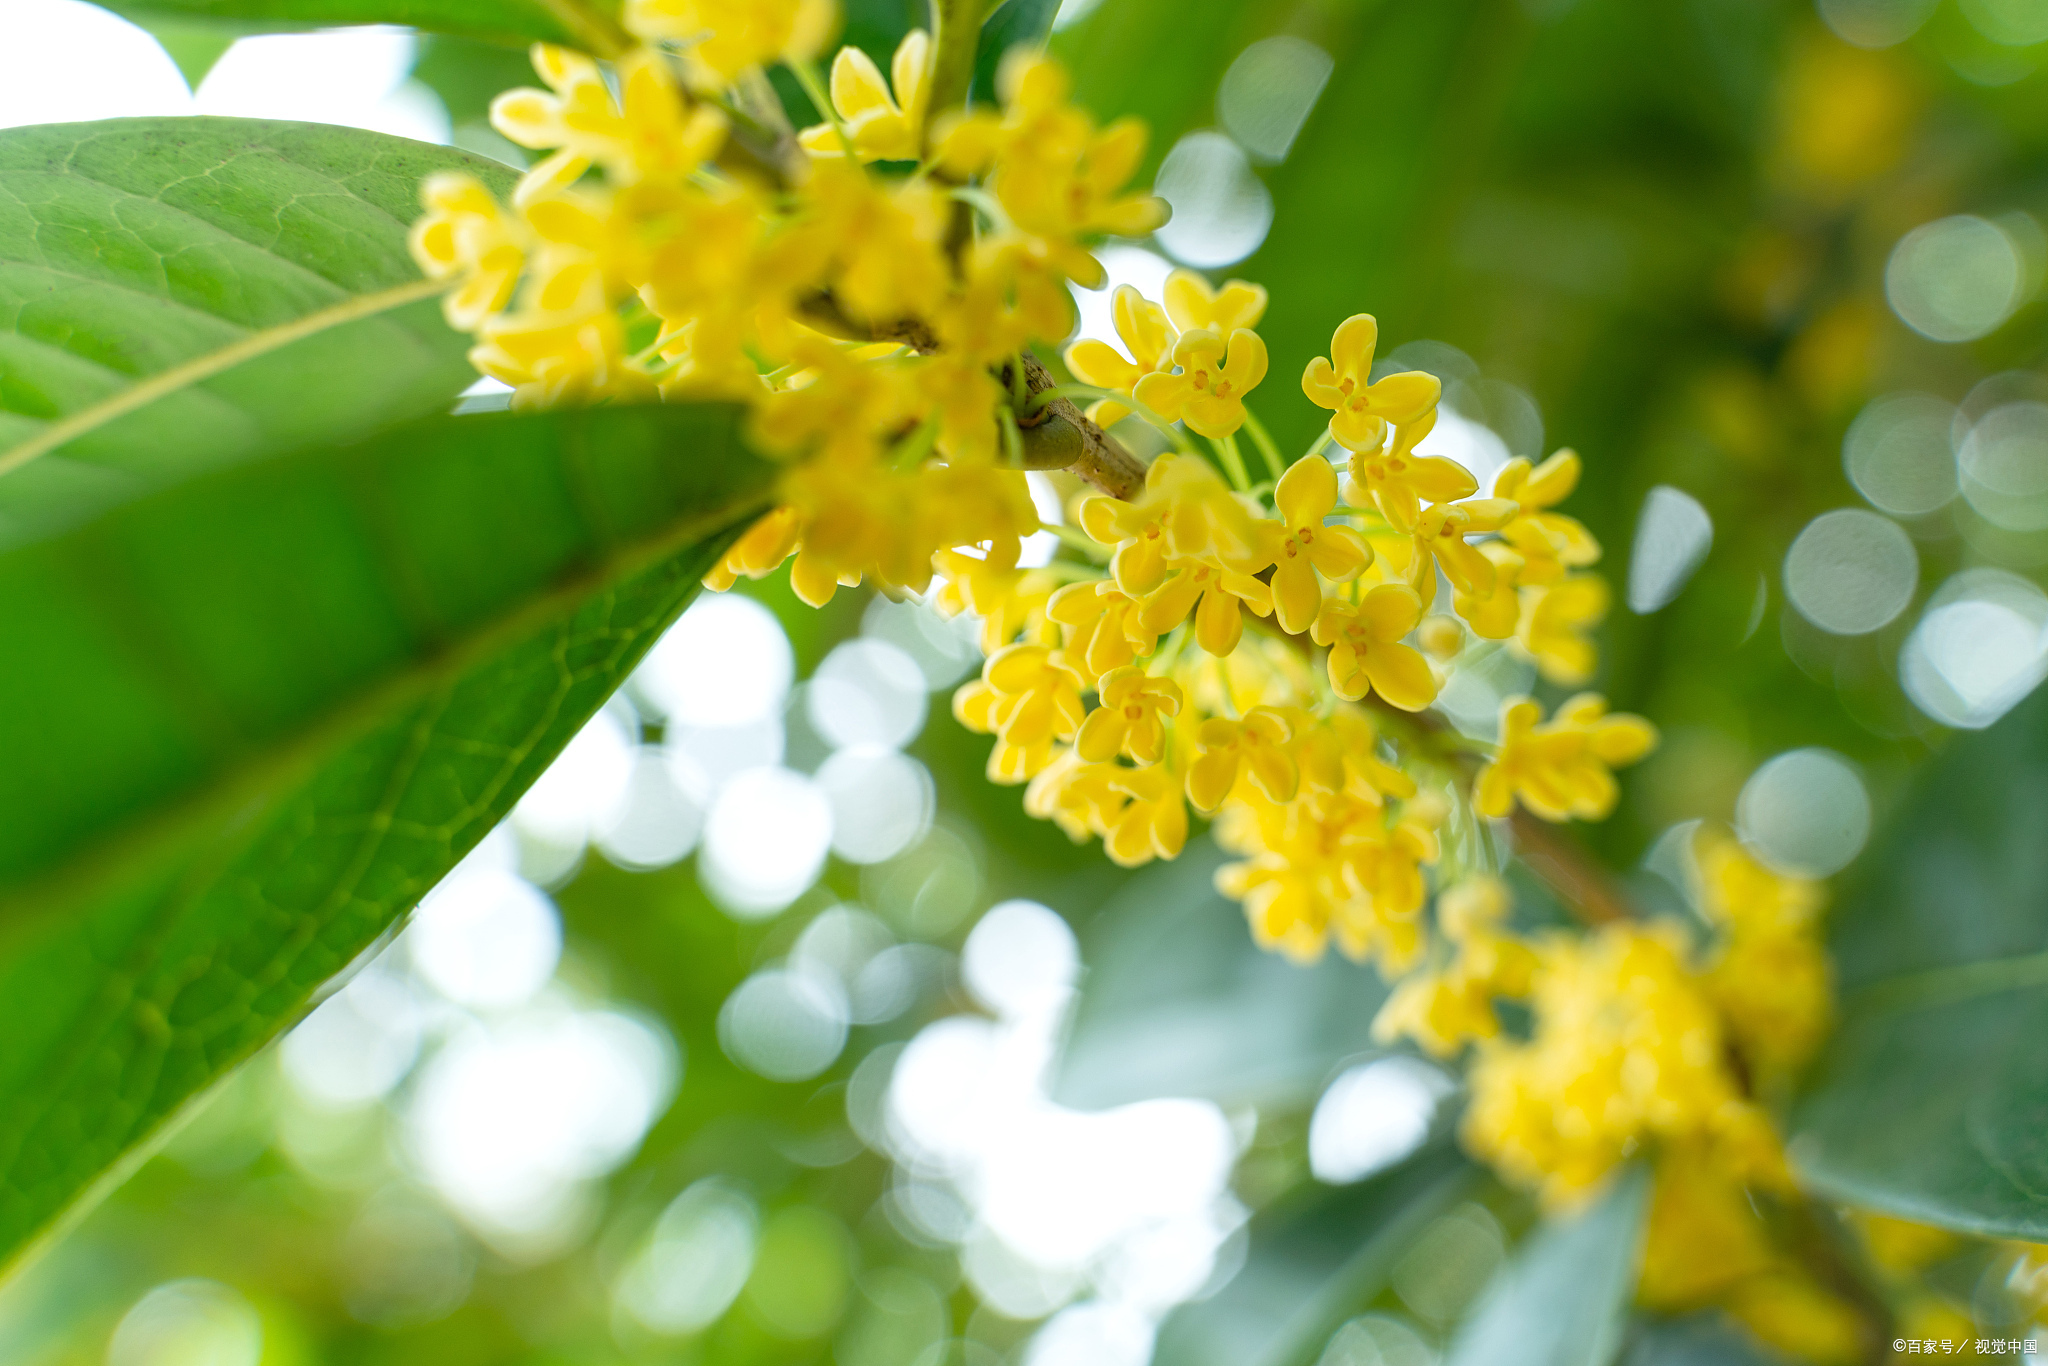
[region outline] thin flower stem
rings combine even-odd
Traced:
[[[1244,491],[1249,489],[1250,481],[1236,438],[1232,435],[1211,442],[1226,473],[1237,490]]]
[[[1334,439],[1333,429],[1326,427],[1324,431],[1310,447],[1304,458],[1321,455],[1332,443]]]
[[[1276,444],[1262,422],[1250,409],[1245,408],[1245,428],[1261,455],[1275,483],[1283,476],[1287,466]]]
[[[813,62],[791,58],[784,61],[804,93],[824,119],[832,125],[838,136],[845,155],[857,165],[859,161],[852,137]]]
[[[1012,469],[1021,469],[1024,465],[1021,431],[1018,426],[1015,413],[1006,405],[998,405],[997,411],[1003,430],[1003,442],[1006,461]]]
[[[1042,529],[1054,535],[1063,543],[1099,563],[1106,563],[1110,556],[1110,551],[1097,542],[1082,529],[1062,524],[1042,524]]]

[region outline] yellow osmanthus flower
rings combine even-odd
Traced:
[[[1184,846],[1189,825],[1178,778],[1164,765],[1157,764],[1140,769],[1114,768],[1105,781],[1111,790],[1125,799],[1121,808],[1100,813],[1105,854],[1124,867],[1140,866],[1154,858],[1176,858]]]
[[[1250,329],[1239,328],[1227,336],[1203,329],[1181,333],[1170,356],[1178,371],[1149,373],[1138,380],[1133,391],[1135,398],[1167,421],[1184,421],[1189,428],[1204,436],[1219,439],[1233,435],[1245,422],[1244,398],[1266,375],[1268,359],[1265,343]]]
[[[1436,504],[1420,511],[1415,523],[1416,545],[1433,557],[1452,586],[1467,593],[1484,594],[1492,589],[1495,573],[1495,562],[1469,541],[1469,537],[1497,532],[1517,515],[1517,504],[1502,498],[1474,499],[1459,502]]]
[[[1301,712],[1290,719],[1298,737],[1296,755],[1305,788],[1312,792],[1332,796],[1340,794],[1377,807],[1386,798],[1406,800],[1416,794],[1416,783],[1405,771],[1378,756],[1379,738],[1371,720],[1358,708],[1340,705],[1320,719]]]
[[[1553,583],[1562,578],[1566,569],[1588,566],[1600,558],[1601,548],[1588,530],[1574,518],[1551,510],[1574,490],[1581,475],[1582,463],[1576,452],[1564,448],[1536,467],[1523,457],[1512,460],[1497,473],[1491,496],[1516,503],[1518,511],[1500,530],[1502,538],[1522,554],[1529,566],[1522,579],[1528,584]]]
[[[1474,547],[1489,563],[1490,571],[1482,580],[1453,585],[1453,609],[1478,637],[1491,640],[1513,639],[1523,615],[1523,601],[1519,589],[1526,566],[1525,558],[1503,540],[1488,540]]]
[[[871,58],[856,46],[841,47],[831,67],[829,95],[859,161],[893,160],[916,161],[922,156],[933,52],[929,33],[917,28],[905,36],[892,56],[890,78],[886,80]],[[801,130],[798,142],[814,157],[845,156],[840,129],[829,122]]]
[[[1685,936],[1673,926],[1613,925],[1573,938],[1559,936],[1542,947],[1531,993],[1532,1034],[1526,1043],[1499,1040],[1483,1045],[1469,1074],[1472,1097],[1462,1129],[1467,1146],[1515,1183],[1534,1188],[1550,1206],[1568,1206],[1593,1193],[1622,1162],[1653,1142],[1694,1146],[1738,1178],[1782,1188],[1789,1179],[1767,1117],[1745,1098],[1728,1068],[1720,1017],[1687,973]]]
[[[1367,590],[1357,603],[1334,598],[1324,602],[1311,627],[1311,638],[1318,644],[1330,647],[1327,664],[1331,685],[1340,697],[1356,701],[1375,691],[1390,704],[1408,711],[1420,711],[1434,700],[1440,686],[1423,655],[1402,641],[1419,622],[1423,605],[1414,591],[1403,584],[1381,584]]]
[[[954,547],[935,554],[935,568],[945,581],[930,597],[933,607],[948,618],[969,611],[982,619],[979,641],[984,655],[992,654],[1046,617],[1059,580],[1043,570],[1026,570],[1016,567],[1022,544],[1015,538],[1009,538],[976,556]]]
[[[1427,372],[1413,371],[1389,375],[1376,382],[1369,379],[1379,331],[1373,316],[1360,313],[1347,319],[1334,331],[1330,358],[1316,357],[1308,363],[1302,382],[1305,395],[1318,406],[1333,411],[1329,429],[1338,443],[1354,453],[1376,452],[1383,444],[1389,427],[1411,426],[1433,411],[1441,392],[1441,381]],[[1433,499],[1464,497],[1465,493],[1425,494]]]
[[[483,184],[464,172],[433,172],[422,184],[421,196],[426,212],[413,224],[407,241],[412,255],[429,279],[461,281],[443,300],[443,311],[451,327],[470,332],[510,302],[525,265],[530,235],[516,218],[506,214]]]
[[[1372,548],[1355,528],[1326,524],[1338,497],[1338,480],[1334,468],[1319,455],[1298,460],[1280,478],[1273,494],[1282,530],[1270,583],[1277,620],[1283,630],[1296,635],[1311,628],[1323,599],[1318,574],[1336,583],[1355,579],[1373,560]]]
[[[1197,457],[1166,454],[1154,459],[1139,497],[1129,503],[1105,496],[1091,496],[1078,504],[1078,517],[1086,533],[1101,545],[1113,548],[1110,573],[1125,594],[1141,599],[1160,587],[1174,569],[1176,560],[1205,558],[1237,574],[1252,575],[1271,563],[1270,548],[1263,558],[1255,520],[1206,462]]]
[[[1415,973],[1397,985],[1373,1023],[1374,1038],[1387,1042],[1407,1036],[1438,1058],[1453,1057],[1473,1041],[1498,1038],[1501,1028],[1493,1004],[1496,997],[1520,998],[1528,995],[1537,960],[1534,950],[1501,929],[1511,901],[1505,885],[1490,875],[1474,875],[1446,890],[1438,899],[1437,918],[1445,937],[1457,950],[1455,959],[1443,968]]]
[[[522,203],[571,185],[593,164],[603,167],[613,184],[623,185],[658,176],[686,176],[719,152],[730,124],[721,110],[689,101],[676,84],[659,54],[643,50],[627,54],[617,65],[621,97],[616,99],[599,66],[588,57],[553,45],[537,44],[532,48],[532,64],[550,90],[514,89],[496,97],[489,112],[493,128],[518,145],[551,153],[522,176],[517,198]]]
[[[1443,456],[1416,456],[1415,447],[1433,429],[1437,413],[1433,407],[1415,420],[1398,426],[1388,447],[1354,451],[1348,465],[1356,502],[1370,501],[1394,528],[1404,533],[1414,530],[1424,502],[1446,503],[1469,497],[1478,490],[1476,478],[1460,464]]]
[[[1514,636],[1519,650],[1533,660],[1546,680],[1564,686],[1577,686],[1591,680],[1597,664],[1597,650],[1587,635],[1605,616],[1612,594],[1605,580],[1591,575],[1572,575],[1553,585],[1518,589],[1522,608]]]
[[[1047,619],[1061,627],[1069,660],[1080,661],[1090,678],[1098,678],[1153,652],[1159,635],[1142,624],[1142,604],[1123,593],[1111,579],[1067,584],[1053,594],[1046,608]]]
[[[1500,743],[1494,758],[1479,774],[1473,786],[1475,808],[1496,819],[1509,815],[1517,799],[1533,814],[1550,821],[1605,818],[1619,797],[1611,769],[1641,759],[1655,746],[1657,733],[1647,720],[1628,714],[1608,714],[1605,699],[1593,694],[1580,694],[1560,704],[1551,722],[1541,724],[1541,706],[1524,696],[1504,700],[1500,715]]]
[[[1202,722],[1196,734],[1201,753],[1188,768],[1187,797],[1204,813],[1214,812],[1243,779],[1269,801],[1286,802],[1294,797],[1299,785],[1299,766],[1287,747],[1294,733],[1286,717],[1271,707],[1255,707],[1239,721],[1216,716]]]
[[[1112,313],[1115,330],[1130,354],[1128,359],[1107,343],[1093,338],[1079,340],[1068,347],[1063,357],[1068,369],[1085,384],[1130,395],[1144,376],[1170,368],[1173,349],[1178,334],[1161,305],[1148,300],[1133,286],[1120,284],[1112,296]],[[1105,398],[1088,406],[1087,417],[1104,426],[1113,425],[1132,410]]]
[[[992,780],[1007,783],[1023,782],[1052,761],[1054,739],[1073,739],[1084,720],[1083,679],[1062,652],[1041,645],[1024,643],[1005,647],[986,660],[981,678],[962,687],[954,696],[955,716],[970,729],[1000,736],[988,764]]]
[[[1220,289],[1212,288],[1200,273],[1182,268],[1170,273],[1162,290],[1165,310],[1179,331],[1207,330],[1222,336],[1231,336],[1236,330],[1256,328],[1268,305],[1268,293],[1263,286],[1237,279],[1228,280]]]
[[[1166,721],[1181,712],[1182,691],[1172,679],[1148,676],[1141,668],[1125,665],[1106,672],[1097,682],[1100,705],[1088,714],[1076,736],[1075,749],[1087,762],[1106,762],[1121,754],[1139,765],[1158,764],[1164,756],[1166,744]]]
[[[839,22],[835,0],[627,0],[623,16],[625,27],[639,39],[680,44],[697,77],[716,86],[725,86],[750,69],[782,60],[809,61],[822,50]]]
[[[715,569],[704,577],[704,586],[712,591],[726,592],[743,576],[753,579],[764,578],[782,565],[795,553],[801,526],[796,510],[785,506],[774,510],[756,521],[734,544]]]
[[[1196,643],[1211,655],[1226,656],[1234,652],[1243,636],[1245,609],[1262,618],[1272,613],[1271,586],[1254,576],[1227,568],[1207,557],[1171,560],[1169,577],[1142,600],[1139,619],[1146,631],[1161,635],[1194,614]]]
[[[1743,1054],[1762,1081],[1780,1080],[1809,1057],[1827,1030],[1831,1011],[1831,971],[1818,931],[1823,895],[1820,884],[1770,871],[1724,832],[1708,831],[1697,837],[1694,849],[1701,909],[1707,920],[1721,932],[1721,942],[1705,980]]]
[[[997,74],[1002,113],[977,112],[946,122],[936,140],[936,159],[955,174],[991,173],[990,186],[1014,225],[1053,267],[1085,287],[1098,288],[1105,278],[1101,265],[1078,242],[1085,235],[1144,237],[1166,221],[1168,206],[1152,195],[1122,193],[1142,157],[1147,137],[1143,123],[1127,118],[1097,131],[1089,117],[1069,103],[1070,80],[1052,60],[1020,46],[1007,56]]]

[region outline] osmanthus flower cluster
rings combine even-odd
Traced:
[[[1432,707],[1451,675],[1499,650],[1514,651],[1562,691],[1588,683],[1609,590],[1590,570],[1601,547],[1561,506],[1582,476],[1576,453],[1509,462],[1490,482],[1426,447],[1442,396],[1435,376],[1376,364],[1377,323],[1356,313],[1300,371],[1302,395],[1329,415],[1324,435],[1290,460],[1247,404],[1269,379],[1262,287],[1176,271],[1156,301],[1123,286],[1112,299],[1117,339],[1068,346],[1065,384],[1041,360],[1072,331],[1069,285],[1102,285],[1092,241],[1150,233],[1165,206],[1126,187],[1146,138],[1134,122],[1097,128],[1044,55],[1014,52],[1001,68],[999,108],[957,108],[960,35],[911,33],[888,66],[846,48],[823,80],[811,66],[834,22],[824,0],[628,0],[623,20],[638,44],[598,59],[554,47],[534,50],[543,88],[508,92],[492,108],[500,132],[543,155],[504,203],[466,176],[432,177],[412,244],[483,371],[514,386],[514,405],[716,399],[745,405],[753,445],[781,462],[777,506],[739,539],[707,583],[718,590],[784,565],[806,602],[862,582],[978,617],[986,667],[953,700],[960,721],[993,737],[989,778],[1022,786],[1025,808],[1127,866],[1179,855],[1200,818],[1233,858],[1217,875],[1260,943],[1304,963],[1334,947],[1397,983],[1378,1026],[1446,1057],[1473,1048],[1468,1146],[1555,1203],[1583,1197],[1639,1153],[1740,1187],[1782,1188],[1788,1177],[1759,1097],[1809,1050],[1826,1021],[1827,971],[1813,932],[1817,900],[1723,840],[1699,852],[1716,937],[1706,949],[1671,927],[1628,923],[1536,940],[1512,933],[1500,871],[1503,824],[1604,818],[1619,799],[1613,771],[1646,755],[1656,732],[1587,692],[1545,710],[1526,696],[1504,701],[1497,736],[1460,736]],[[1100,491],[1074,502],[1050,564],[1022,565],[1021,541],[1039,528],[1024,469],[1068,467]],[[763,71],[778,61],[794,71],[827,121],[794,129]],[[1168,448],[1145,466],[1105,428],[1120,422],[1154,426]],[[1503,997],[1526,1003],[1527,1037],[1509,1037],[1494,1006]]]

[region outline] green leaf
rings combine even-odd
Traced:
[[[995,80],[1002,60],[1012,47],[1023,45],[1036,46],[1044,44],[1049,35],[1052,22],[1059,8],[1059,0],[1005,0],[984,22],[977,50],[971,93],[973,101],[992,104],[999,102]]]
[[[1319,1358],[1333,1333],[1382,1293],[1397,1262],[1424,1228],[1473,1188],[1482,1174],[1449,1143],[1439,1143],[1357,1186],[1318,1190],[1310,1200],[1291,1200],[1256,1217],[1250,1229],[1250,1249],[1244,1268],[1215,1295],[1179,1309],[1163,1323],[1154,1360],[1158,1366],[1309,1366]]]
[[[469,340],[448,327],[405,247],[406,227],[419,211],[419,180],[434,169],[462,168],[503,191],[514,176],[505,166],[460,152],[338,126],[181,117],[33,127],[0,131],[0,459],[0,546],[56,532],[99,510],[199,470],[314,441],[352,439],[391,422],[442,411],[476,376],[465,358]]]
[[[145,24],[165,18],[212,20],[235,25],[239,29],[293,30],[356,24],[389,24],[507,44],[523,44],[538,41],[575,44],[587,41],[587,24],[577,22],[577,15],[590,15],[599,23],[616,22],[621,0],[107,0],[106,7]]]
[[[2044,691],[1987,730],[1960,739],[1921,776],[1910,798],[1875,838],[1859,880],[1832,918],[1832,944],[1844,1015],[1795,1112],[1791,1153],[1802,1178],[1834,1199],[1990,1237],[2048,1239],[2048,961],[2048,693]]]
[[[10,659],[0,684],[0,1025],[0,1265],[200,1091],[298,1017],[316,990],[359,955],[501,817],[685,605],[725,544],[767,501],[772,469],[740,449],[737,409],[680,406],[432,418],[354,445],[318,447],[221,470],[129,504],[60,536],[0,553],[0,618],[10,623]]]
[[[1226,1105],[1307,1106],[1345,1058],[1382,1049],[1370,1039],[1371,1022],[1387,990],[1375,972],[1333,954],[1305,969],[1252,943],[1241,908],[1214,890],[1213,875],[1224,857],[1212,842],[1202,838],[1175,861],[1148,870],[1110,900],[1089,928],[1083,955],[1091,967],[1055,1091],[1064,1103],[1091,1110],[1157,1096],[1202,1096]]]
[[[1454,1338],[1445,1357],[1446,1366],[1486,1366],[1509,1360],[1529,1366],[1607,1366],[1618,1350],[1635,1277],[1641,1232],[1650,1184],[1645,1168],[1632,1166],[1598,1202],[1573,1217],[1543,1225],[1518,1247]]]

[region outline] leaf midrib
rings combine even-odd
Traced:
[[[1851,1017],[1922,1010],[2030,988],[2048,987],[2048,949],[2037,953],[1978,960],[1889,977],[1857,991],[1847,1000],[1845,1013]]]
[[[336,305],[307,314],[287,323],[248,334],[232,343],[160,371],[47,426],[36,435],[0,455],[0,478],[43,456],[123,416],[230,369],[307,337],[432,297],[446,289],[444,282],[423,279],[370,294],[356,295]]]

